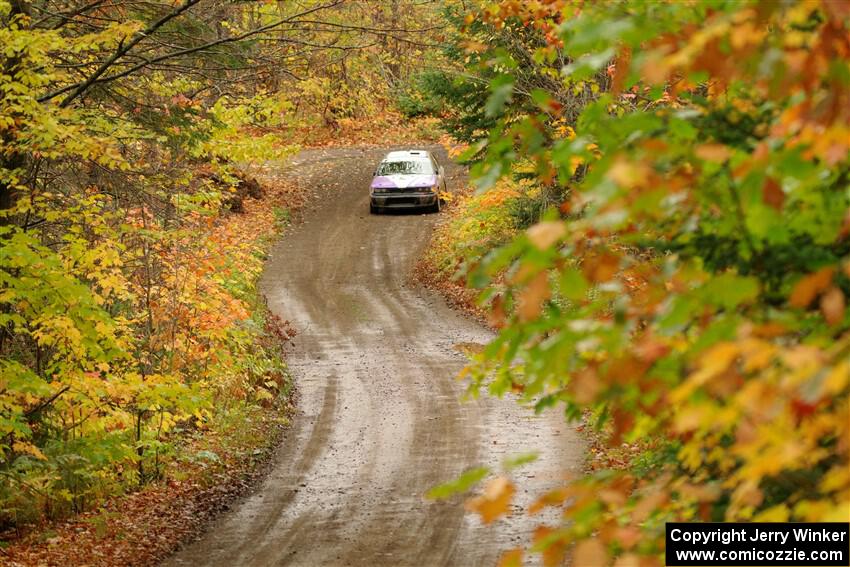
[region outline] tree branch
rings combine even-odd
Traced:
[[[151,65],[170,59],[203,51],[222,44],[237,42],[293,22],[302,17],[340,4],[345,0],[337,0],[311,8],[289,17],[243,33],[233,37],[223,38],[201,45],[182,49],[147,59],[122,71],[106,76],[102,76],[115,62],[146,36],[152,33],[163,24],[201,0],[187,0],[178,11],[173,12],[136,36],[131,42],[117,50],[115,54],[102,64],[95,73],[84,81],[60,88],[39,98],[39,102],[46,102],[66,92],[73,90],[58,106],[65,107],[73,100],[93,85],[107,83],[127,76]]]
[[[73,91],[62,100],[59,106],[64,108],[81,95],[96,82],[115,63],[146,37],[154,33],[169,21],[177,17],[201,0],[186,0],[177,9],[167,14],[154,22],[147,28],[136,34],[128,43],[121,42],[113,55],[101,64],[95,72],[82,82],[59,89],[40,98],[38,102],[44,102],[69,91]]]

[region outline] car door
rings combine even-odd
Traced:
[[[437,185],[439,188],[438,190],[445,192],[446,190],[446,186],[445,173],[444,168],[440,165],[435,156],[431,155],[431,161],[437,176]]]

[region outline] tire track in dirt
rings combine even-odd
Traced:
[[[316,195],[302,221],[274,249],[261,284],[273,311],[293,323],[299,332],[288,360],[299,390],[298,411],[276,458],[275,467],[256,493],[241,501],[204,536],[172,557],[165,565],[250,566],[466,566],[494,564],[500,551],[529,541],[531,532],[540,519],[515,515],[488,527],[463,512],[460,498],[446,502],[427,502],[422,495],[431,487],[471,467],[485,464],[497,469],[503,457],[536,449],[547,449],[544,457],[520,472],[519,505],[556,483],[563,472],[580,468],[583,450],[577,434],[555,414],[536,418],[510,400],[484,399],[461,403],[463,388],[454,378],[464,361],[454,344],[487,342],[491,334],[451,309],[437,296],[407,283],[408,273],[424,246],[438,216],[422,214],[369,216],[366,188],[378,159],[388,150],[347,148],[305,151],[294,159],[290,172]],[[444,152],[437,150],[451,177],[462,178],[463,170],[447,162]]]

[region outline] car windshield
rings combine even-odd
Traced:
[[[429,160],[423,160],[420,159],[416,160],[386,161],[381,163],[376,174],[383,176],[387,175],[406,174],[433,174],[434,170]]]

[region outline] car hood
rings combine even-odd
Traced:
[[[371,184],[371,188],[380,188],[384,189],[391,188],[428,187],[434,186],[437,182],[437,176],[433,174],[397,174],[386,176],[378,176],[374,178]]]

